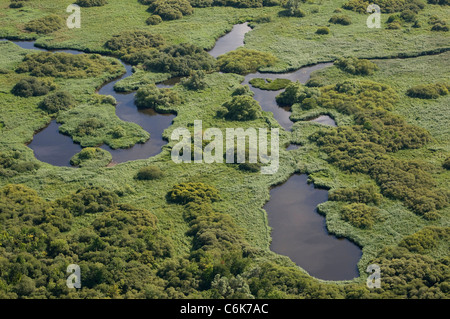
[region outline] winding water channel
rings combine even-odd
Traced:
[[[288,256],[297,264],[317,278],[328,280],[347,280],[358,276],[357,263],[361,256],[361,250],[347,239],[339,239],[326,232],[325,218],[316,212],[317,204],[327,201],[328,191],[317,189],[312,185],[308,184],[306,175],[293,175],[288,181],[272,189],[270,193],[271,197],[264,207],[268,214],[269,224],[272,229],[272,239],[271,248],[274,252]],[[127,72],[119,78],[102,86],[99,90],[99,94],[114,96],[117,102],[116,113],[120,119],[138,124],[151,135],[150,139],[145,143],[136,145],[127,149],[112,149],[106,145],[100,146],[112,154],[113,164],[140,159],[145,159],[158,154],[167,142],[161,138],[163,131],[170,126],[175,116],[171,114],[160,114],[150,109],[142,110],[137,108],[134,103],[135,92],[127,93],[114,92],[114,85],[118,81],[132,75],[132,67],[122,62]],[[70,137],[59,133],[59,124],[53,119],[48,126],[35,134],[32,142],[28,145],[34,152],[37,159],[58,166],[70,166],[70,158],[81,150],[81,145],[73,143]],[[278,107],[274,98],[282,91],[265,91],[248,85],[254,93],[254,98],[259,102],[263,110],[272,112],[275,118],[285,130],[290,130],[293,123],[289,118],[291,114],[290,109]],[[235,25],[231,32],[218,39],[215,46],[209,53],[215,57],[244,45],[244,35],[251,30],[247,23]],[[242,84],[249,84],[250,79],[258,77],[274,79],[281,78],[306,83],[310,77],[311,72],[330,66],[333,63],[323,63],[312,66],[305,67],[293,72],[276,74],[259,72],[247,75]],[[335,126],[333,118],[323,115],[313,120],[321,124]],[[23,48],[30,49],[45,50],[34,47],[34,42],[26,41],[12,41]],[[160,87],[170,87],[177,84],[178,78],[156,85]],[[57,51],[78,54],[83,52],[71,50],[57,50]],[[286,150],[294,150],[300,146],[291,144]]]

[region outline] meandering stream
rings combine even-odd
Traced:
[[[271,189],[271,198],[264,207],[268,214],[269,223],[272,228],[272,240],[271,249],[279,254],[286,255],[312,275],[322,279],[333,280],[342,280],[351,279],[358,276],[356,265],[361,255],[361,250],[347,239],[338,239],[327,232],[324,217],[316,212],[317,204],[327,201],[328,191],[316,189],[311,185],[307,184],[306,175],[294,175],[283,184]],[[140,110],[134,104],[135,92],[127,93],[120,93],[113,91],[116,82],[132,75],[132,67],[122,62],[126,69],[126,74],[102,86],[99,90],[99,94],[114,96],[117,102],[116,113],[120,119],[138,124],[151,135],[150,139],[145,143],[136,145],[127,149],[112,149],[106,145],[100,146],[112,154],[113,164],[140,159],[144,159],[158,154],[166,143],[162,138],[163,131],[170,126],[175,115],[160,114],[150,109]],[[48,126],[35,134],[33,141],[28,145],[34,152],[37,159],[58,166],[70,166],[70,158],[81,150],[81,145],[73,143],[70,137],[59,133],[59,124],[53,119]],[[265,91],[248,85],[254,93],[254,98],[259,102],[263,110],[272,112],[275,118],[285,130],[290,130],[293,123],[289,118],[291,109],[278,107],[275,98],[281,91]],[[231,32],[218,39],[215,46],[209,53],[215,57],[232,50],[244,44],[244,36],[251,29],[246,22],[234,26]],[[331,62],[316,65],[302,68],[293,72],[277,74],[257,72],[246,76],[242,84],[249,84],[250,79],[258,77],[274,79],[281,78],[306,83],[312,72],[330,66]],[[336,126],[334,120],[327,116],[323,115],[313,120],[321,124]],[[45,50],[34,47],[34,42],[26,41],[12,41],[23,48],[30,49]],[[170,87],[176,84],[180,79],[173,79],[157,85],[161,87]],[[83,53],[75,50],[55,50],[76,54]],[[290,145],[287,150],[297,149],[298,145]]]

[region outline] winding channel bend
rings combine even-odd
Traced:
[[[287,256],[313,276],[327,280],[348,280],[358,276],[357,263],[361,256],[361,250],[347,239],[339,239],[327,232],[325,224],[325,218],[317,213],[316,208],[318,204],[327,201],[328,191],[317,189],[307,183],[307,175],[292,175],[284,184],[272,188],[270,193],[271,197],[264,207],[268,214],[269,223],[272,229],[272,238],[271,249],[275,252]],[[112,154],[113,164],[140,159],[145,159],[158,154],[166,143],[162,138],[163,131],[170,126],[175,115],[160,114],[150,109],[140,110],[134,104],[135,92],[127,93],[114,92],[114,84],[132,74],[132,67],[121,60],[127,72],[119,78],[103,85],[99,90],[98,94],[114,96],[117,102],[116,113],[121,120],[137,123],[152,136],[146,143],[136,145],[127,149],[112,149],[106,145],[100,146]],[[28,145],[34,152],[37,159],[56,166],[70,166],[70,158],[81,150],[81,145],[73,143],[72,138],[59,133],[59,124],[53,119],[48,126],[35,134],[32,142]],[[263,110],[272,112],[275,118],[285,130],[290,130],[293,123],[289,118],[291,114],[290,109],[278,107],[275,98],[281,91],[265,91],[251,86],[248,81],[257,77],[274,79],[280,78],[307,83],[312,72],[332,65],[332,63],[322,63],[313,66],[305,67],[293,72],[276,74],[259,72],[245,76],[243,85],[248,84],[251,90],[255,93],[254,97],[260,104]],[[235,25],[229,33],[218,39],[215,46],[209,53],[215,57],[235,49],[244,44],[245,34],[251,30],[247,23]],[[311,120],[321,124],[335,126],[334,120],[328,116],[323,115]],[[34,41],[11,41],[23,48],[48,51],[34,46]],[[174,79],[156,85],[160,87],[171,87],[177,83]],[[72,50],[55,50],[75,54],[82,54],[83,52]],[[296,145],[290,145],[287,150],[297,149]]]

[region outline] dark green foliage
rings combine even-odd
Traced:
[[[172,202],[182,204],[186,204],[192,202],[202,203],[203,202],[214,202],[220,199],[219,194],[216,188],[210,185],[205,184],[200,182],[189,182],[175,185],[168,194],[168,199]]]
[[[30,21],[25,24],[25,29],[29,31],[34,32],[41,34],[47,34],[55,31],[63,27],[65,22],[64,19],[57,15],[51,14],[52,15],[44,16],[44,17],[33,20]]]
[[[104,127],[104,123],[103,123],[96,118],[90,118],[85,120],[84,120],[79,123],[76,129],[76,135],[80,136],[93,135],[95,134],[97,129]]]
[[[0,176],[7,177],[11,177],[19,173],[32,172],[39,168],[39,166],[37,163],[31,162],[24,160],[22,154],[17,151],[8,151],[4,152],[0,152]]]
[[[136,94],[135,99],[136,106],[140,108],[150,108],[163,111],[165,107],[166,108],[180,103],[181,99],[176,92],[170,89],[166,88],[158,89],[155,84],[150,84],[139,89]]]
[[[381,289],[378,289],[374,292],[385,298],[408,298],[435,299],[448,298],[449,289],[448,280],[449,267],[448,258],[436,260],[428,256],[410,253],[406,248],[400,247],[390,247],[382,250],[377,258],[370,262],[375,264],[380,265],[382,280]]]
[[[149,9],[151,13],[158,15],[164,20],[170,20],[181,19],[185,15],[189,15],[193,13],[193,8],[188,0],[156,0],[151,2]]]
[[[315,88],[308,87],[303,85],[297,81],[298,82],[293,82],[289,84],[283,92],[276,96],[276,101],[278,105],[283,106],[291,106],[296,103],[303,103],[307,99],[315,99],[319,98],[321,93],[319,89]],[[313,102],[309,100],[304,104],[311,106]]]
[[[161,17],[158,15],[152,15],[146,19],[146,23],[149,25],[155,25],[159,24],[163,21]]]
[[[373,75],[374,71],[378,70],[378,66],[374,63],[368,60],[355,58],[356,57],[351,57],[347,58],[340,58],[334,62],[335,65],[344,71],[356,75]]]
[[[232,51],[218,57],[217,63],[219,67],[222,72],[242,74],[243,75],[250,73],[255,73],[261,68],[271,66],[275,64],[277,60],[272,54],[249,49],[239,49]]]
[[[346,25],[350,25],[352,22],[350,17],[346,15],[333,15],[329,20],[330,23],[337,24]]]
[[[405,237],[399,244],[399,246],[407,248],[411,252],[423,253],[428,250],[437,246],[439,240],[443,240],[447,242],[450,237],[450,228],[436,227],[426,227],[415,233],[411,235]]]
[[[407,95],[414,98],[431,99],[436,99],[442,96],[449,94],[449,92],[450,86],[444,83],[435,83],[437,84],[419,85],[418,85],[407,90]]]
[[[328,34],[330,33],[330,29],[327,27],[320,27],[316,30],[316,34],[323,35]]]
[[[77,0],[75,3],[80,6],[83,7],[87,7],[102,6],[108,3],[107,2],[106,0]]]
[[[386,28],[392,30],[394,30],[401,29],[401,25],[400,23],[396,21],[397,22],[392,22],[388,24]]]
[[[233,91],[232,96],[245,95],[251,96],[251,98],[254,94],[253,90],[252,92],[248,85],[242,85],[238,87]]]
[[[159,51],[153,51],[132,57],[132,62],[137,63],[142,63],[145,69],[155,72],[171,73],[172,76],[189,76],[193,71],[202,70],[209,72],[215,70],[215,60],[212,56],[202,49],[194,45],[186,43],[169,46]]]
[[[12,88],[11,93],[17,96],[23,97],[40,96],[44,95],[56,88],[55,84],[51,80],[45,79],[38,79],[33,77],[29,77],[21,80]]]
[[[428,0],[427,2],[430,4],[448,5],[450,5],[450,1],[448,0]]]
[[[440,19],[436,16],[431,16],[429,20],[429,24],[432,25],[431,31],[441,31],[445,32],[449,31],[449,28],[446,21]]]
[[[410,1],[404,0],[379,0],[375,3],[380,7],[382,13],[389,13],[398,12],[406,10],[410,10],[416,13],[420,10],[424,8],[425,6],[424,2],[420,0],[414,0]],[[361,13],[365,13],[368,6],[371,2],[364,0],[349,0],[342,6],[344,9],[351,10]]]
[[[213,6],[214,0],[189,0],[190,3],[192,7],[201,7],[199,8],[209,7]]]
[[[208,85],[205,79],[206,73],[202,70],[198,70],[200,71],[194,71],[188,78],[181,80],[181,84],[185,87],[190,90],[200,90],[205,89]]]
[[[45,97],[43,101],[39,104],[41,108],[49,113],[54,113],[71,108],[76,104],[74,97],[68,92],[64,91],[60,91],[49,95]]]
[[[165,40],[161,35],[142,30],[136,31],[125,31],[119,34],[114,36],[104,44],[106,48],[113,51],[121,56],[127,55],[144,50],[154,48],[159,48],[165,44]]]
[[[341,215],[343,219],[351,224],[356,227],[364,229],[368,229],[373,226],[378,216],[377,211],[379,210],[375,207],[372,207],[362,203],[354,203],[347,205],[343,206],[341,211]]]
[[[70,165],[81,167],[103,167],[110,163],[112,158],[111,154],[105,150],[97,147],[87,147],[78,153],[73,156],[70,161]]]
[[[447,157],[444,161],[442,165],[443,167],[444,168],[448,170],[450,170],[450,157]]]
[[[9,8],[22,8],[24,6],[24,2],[22,1],[12,1],[9,6]]]
[[[280,12],[280,15],[284,16],[295,17],[303,17],[307,14],[300,8],[300,3],[306,1],[300,0],[286,0],[283,5],[284,11]]]
[[[61,52],[53,53],[45,52],[27,54],[23,60],[16,69],[16,72],[21,73],[29,72],[32,75],[42,77],[46,76],[68,78],[84,78],[97,76],[105,72],[116,73],[120,70],[120,66],[116,62],[112,62],[96,54],[81,54],[77,55]]]
[[[224,118],[228,120],[240,121],[244,121],[253,120],[257,118],[261,115],[261,108],[258,102],[251,97],[247,95],[238,95],[233,97],[230,101],[224,103],[219,111],[217,115]]]
[[[329,200],[334,201],[342,201],[356,203],[361,203],[368,204],[372,203],[376,205],[380,204],[382,196],[374,185],[363,185],[357,188],[348,188],[338,189],[334,191],[329,194]]]
[[[91,214],[108,211],[115,208],[118,203],[118,196],[114,192],[106,190],[100,187],[90,187],[92,188],[80,189],[75,193],[60,200],[58,202],[61,206],[70,210],[71,214],[77,216],[87,214]]]
[[[243,171],[254,172],[259,172],[261,168],[261,164],[259,163],[249,163],[245,162],[238,165],[238,168]]]
[[[282,0],[211,0],[190,0],[194,7],[194,3],[202,3],[206,5],[204,6],[228,6],[239,8],[257,8],[265,6],[274,6],[279,5],[284,1]],[[211,2],[213,3],[210,5],[208,4]]]
[[[141,180],[153,180],[163,178],[164,174],[159,167],[155,166],[148,166],[141,168],[136,175],[136,179]]]
[[[255,78],[249,81],[250,84],[254,87],[264,90],[269,90],[276,91],[284,89],[292,82],[288,79],[284,79],[278,78],[274,80],[271,79]]]
[[[322,94],[317,100],[319,107],[334,108],[346,114],[353,114],[355,118],[355,125],[348,127],[342,127],[318,131],[310,137],[328,156],[328,161],[343,170],[368,174],[377,182],[383,195],[392,198],[401,200],[414,212],[430,220],[439,218],[437,211],[447,206],[450,198],[447,191],[435,188],[434,181],[426,166],[420,163],[403,161],[391,158],[388,153],[403,149],[420,148],[431,140],[430,134],[421,128],[407,124],[403,119],[387,111],[396,101],[396,95],[391,88],[370,81],[352,82],[347,81],[336,85],[321,88]]]

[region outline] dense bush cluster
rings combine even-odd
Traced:
[[[432,31],[439,31],[448,32],[450,29],[446,21],[444,20],[442,20],[435,16],[431,16],[428,23],[432,25],[431,30]]]
[[[381,201],[382,197],[377,188],[373,185],[367,184],[369,185],[363,185],[356,188],[344,188],[335,190],[329,193],[329,200],[334,201],[342,201],[346,202],[359,203],[379,205]]]
[[[320,27],[316,30],[316,34],[323,35],[328,34],[330,33],[330,29],[327,27]]]
[[[206,72],[214,71],[216,62],[213,57],[201,48],[189,43],[182,43],[165,47],[159,51],[150,51],[135,55],[131,57],[131,62],[136,63],[142,63],[145,70],[156,72],[160,72],[169,73],[173,76],[189,76],[194,71],[202,70]]]
[[[60,111],[66,110],[73,107],[76,103],[76,101],[70,93],[66,91],[59,91],[46,96],[43,100],[39,105],[41,108],[49,113],[56,113]]]
[[[267,78],[269,79],[258,78],[254,78],[249,81],[249,82],[253,87],[258,88],[263,90],[267,90],[278,91],[286,88],[291,82],[289,79],[284,79],[278,78],[274,80]]]
[[[254,92],[252,91],[248,85],[240,85],[232,92],[232,96],[244,95],[251,96],[251,97],[254,96]]]
[[[126,56],[139,51],[155,48],[159,48],[165,44],[165,39],[161,35],[142,30],[135,31],[125,31],[119,34],[115,35],[104,44],[105,48],[113,51],[120,56]]]
[[[205,79],[206,73],[205,71],[201,70],[197,71],[195,71],[187,78],[181,80],[181,84],[186,88],[190,90],[201,90],[205,89],[208,85]]]
[[[10,0],[9,8],[21,8],[26,4],[24,3],[30,0],[28,0]]]
[[[71,165],[81,167],[103,167],[110,163],[112,159],[111,154],[105,150],[97,147],[87,147],[82,150],[71,158],[70,163]]]
[[[99,188],[83,189],[62,199],[51,202],[43,200],[32,190],[22,185],[9,185],[0,190],[0,224],[2,234],[0,250],[2,270],[0,274],[0,297],[5,298],[148,298],[158,296],[168,298],[169,292],[165,293],[165,281],[156,275],[156,269],[164,259],[170,258],[173,250],[170,239],[161,235],[157,228],[157,218],[149,211],[118,203],[118,197],[115,193]],[[66,287],[67,266],[75,262],[81,267],[83,289],[74,291]],[[72,228],[73,223],[79,216],[92,213],[92,218],[80,227]]]
[[[450,227],[427,227],[422,229],[415,233],[405,237],[399,244],[399,246],[407,248],[411,252],[423,253],[429,249],[435,248],[440,240],[447,242],[450,238]]]
[[[442,96],[449,94],[450,86],[444,83],[435,83],[437,84],[419,85],[415,86],[407,90],[407,95],[414,98],[431,99],[436,99]]]
[[[224,118],[228,120],[239,121],[244,121],[253,120],[261,116],[261,107],[257,101],[250,96],[246,95],[236,95],[231,100],[224,103],[217,113],[218,117]]]
[[[346,25],[350,25],[352,22],[350,17],[346,15],[333,15],[329,20],[330,23],[337,24]]]
[[[178,104],[181,102],[179,95],[174,91],[172,89],[164,88],[161,89],[157,88],[155,84],[149,84],[149,85],[142,87],[136,92],[135,101],[137,108],[150,108],[154,109],[158,111],[164,111],[164,107],[165,108]]]
[[[220,199],[220,197],[217,189],[213,186],[198,182],[189,182],[187,183],[181,183],[174,186],[172,188],[168,194],[168,200],[172,202],[182,204],[186,204],[192,202],[198,202],[200,203],[206,201],[214,202]]]
[[[400,296],[403,298],[437,299],[448,298],[449,291],[448,279],[449,267],[448,256],[437,260],[427,256],[413,253],[402,247],[390,247],[382,250],[377,258],[370,262],[380,265],[382,276],[382,283],[381,288],[376,290],[376,293],[385,298],[397,298]]]
[[[94,117],[81,121],[77,126],[76,129],[76,134],[81,137],[86,136],[90,136],[96,134],[98,129],[102,128],[105,126],[103,122]]]
[[[41,79],[30,77],[21,80],[15,84],[11,91],[11,93],[17,96],[23,97],[40,96],[45,95],[56,88],[55,83],[49,79]]]
[[[107,4],[107,0],[77,0],[75,3],[80,6],[83,7],[89,7],[102,6],[106,4]]]
[[[0,154],[0,177],[10,177],[14,176],[19,173],[32,172],[39,168],[39,165],[36,163],[24,160],[23,156],[20,152],[16,151],[2,151]]]
[[[283,106],[291,106],[296,103],[300,103],[306,105],[310,105],[314,104],[316,100],[320,97],[321,93],[320,89],[308,87],[301,84],[301,83],[297,81],[289,84],[283,92],[276,96],[276,101],[278,105]]]
[[[280,11],[280,15],[292,17],[303,17],[307,14],[300,7],[300,2],[306,2],[302,0],[288,0],[283,3],[283,8],[285,8],[285,10],[281,12]]]
[[[404,11],[408,10],[412,11],[416,13],[420,10],[424,8],[425,4],[420,0],[379,0],[375,3],[380,7],[382,13],[391,13]],[[355,11],[361,13],[366,13],[367,8],[371,2],[364,0],[350,0],[345,3],[341,6],[345,9]]]
[[[443,167],[444,168],[448,170],[450,170],[450,157],[447,157],[444,161],[442,165]]]
[[[336,60],[334,64],[342,70],[351,74],[358,75],[370,75],[374,73],[374,71],[378,70],[378,66],[374,63],[368,60],[364,59],[359,59],[354,57],[344,58],[343,57]]]
[[[324,130],[320,130],[310,137],[328,156],[328,161],[342,169],[348,171],[368,174],[379,184],[383,196],[403,200],[405,205],[418,214],[428,219],[435,219],[440,217],[437,211],[448,205],[450,195],[448,191],[435,188],[435,183],[425,164],[395,159],[389,156],[389,152],[394,152],[403,149],[419,148],[430,141],[431,137],[424,129],[407,124],[403,119],[387,111],[396,101],[395,93],[388,87],[367,81],[355,82],[345,82],[321,88],[322,95],[316,100],[319,106],[329,108],[334,108],[341,112],[355,115],[355,125]]]
[[[368,229],[372,227],[376,221],[378,214],[378,209],[375,207],[369,206],[365,204],[361,203],[352,203],[342,207],[341,214],[342,218],[353,226],[364,229]]]
[[[162,19],[159,15],[152,15],[146,19],[146,24],[151,25],[156,25],[160,24],[163,20]]]
[[[223,6],[229,6],[239,8],[256,8],[266,6],[274,6],[279,5],[284,1],[280,0],[189,0],[193,7],[200,7]]]
[[[253,73],[257,72],[261,68],[271,66],[275,64],[277,60],[272,54],[249,49],[242,48],[227,53],[218,57],[217,62],[219,67],[222,72],[233,73],[244,75],[249,73]]]
[[[51,14],[52,15],[44,16],[44,17],[33,20],[30,21],[25,24],[25,29],[28,31],[35,32],[41,34],[47,34],[55,31],[58,30],[63,27],[65,22],[64,19],[57,15]]]
[[[34,76],[42,77],[46,76],[68,78],[79,78],[94,77],[103,73],[106,72],[114,74],[120,71],[120,66],[117,62],[106,59],[97,54],[81,54],[77,55],[61,52],[53,53],[45,52],[27,54],[22,62],[16,67],[16,72],[21,73],[29,73]]]
[[[450,1],[448,0],[428,0],[426,1],[430,4],[448,5],[450,5]]]
[[[164,175],[163,171],[158,167],[153,165],[149,166],[148,166],[140,168],[137,174],[136,175],[136,179],[141,180],[153,180],[162,178]]]
[[[193,14],[193,8],[188,0],[156,0],[151,2],[148,10],[154,14],[160,16],[164,20],[170,20],[181,19],[183,16]]]

